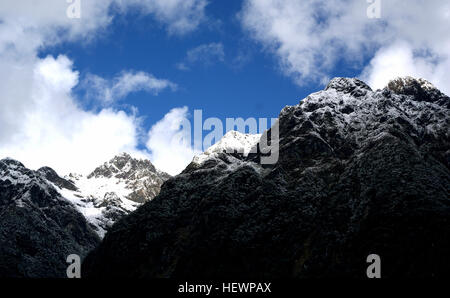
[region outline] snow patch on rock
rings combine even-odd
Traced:
[[[201,154],[194,157],[193,162],[199,165],[203,164],[206,161],[213,158],[217,158],[218,154],[223,153],[238,153],[243,155],[244,157],[247,156],[260,140],[262,134],[247,134],[241,133],[237,131],[229,131],[223,136],[221,140],[209,148]]]

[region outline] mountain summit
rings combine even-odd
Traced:
[[[384,89],[375,91],[362,81],[350,78],[335,78],[323,90],[308,96],[297,105],[284,107],[279,116],[279,158],[277,163],[263,168],[258,164],[259,153],[247,155],[216,152],[213,158],[201,163],[192,163],[180,174],[164,184],[159,195],[113,226],[99,247],[88,256],[84,263],[85,277],[136,277],[145,278],[164,277],[208,279],[216,278],[348,277],[365,278],[367,256],[374,253],[381,256],[383,277],[431,277],[448,276],[450,241],[450,122],[449,97],[421,79],[401,78],[393,81]],[[260,138],[266,138],[270,130]]]
[[[75,174],[70,174],[63,178],[59,177],[51,168],[43,168],[39,170],[55,187],[61,194],[64,197],[71,201],[85,216],[91,225],[102,238],[107,229],[116,221],[125,215],[133,211],[143,203],[154,198],[159,192],[161,185],[171,176],[156,169],[149,160],[132,158],[127,152],[116,156],[107,162],[96,168],[93,172],[86,176]]]
[[[197,164],[201,164],[208,159],[213,158],[222,153],[227,153],[234,154],[232,153],[241,154],[247,156],[250,152],[255,146],[258,142],[261,136],[260,134],[247,134],[241,133],[237,131],[229,131],[215,144],[207,149],[206,151],[201,154],[194,157],[193,162]]]
[[[87,176],[87,179],[100,179],[105,178],[110,179],[114,178],[125,183],[127,189],[132,191],[127,195],[127,199],[140,203],[153,199],[158,193],[163,182],[171,177],[170,175],[164,172],[157,170],[149,160],[145,159],[138,159],[132,158],[128,153],[122,153],[95,169],[92,173]]]

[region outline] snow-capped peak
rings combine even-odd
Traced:
[[[138,159],[131,157],[128,153],[123,153],[116,156],[107,162],[100,166],[95,169],[92,173],[88,175],[88,178],[98,178],[103,177],[110,178],[112,177],[128,179],[131,178],[140,178],[136,176],[142,177],[154,173],[159,173],[154,166],[149,160],[143,159]]]
[[[420,78],[414,78],[410,76],[405,76],[407,77],[398,77],[388,82],[387,88],[398,93],[404,94],[405,89],[411,88],[415,88],[419,87],[425,90],[433,90],[437,88],[430,82],[424,79]]]
[[[14,201],[15,201],[17,206],[23,207],[27,202],[31,204],[29,201],[30,199],[30,194],[29,192],[31,188],[36,187],[40,189],[51,198],[64,200],[63,199],[52,195],[57,193],[43,175],[38,171],[34,171],[27,168],[19,161],[10,158],[0,159],[0,184],[14,186],[24,187],[25,191],[20,193],[16,196],[9,198]]]
[[[410,97],[417,102],[426,102],[435,103],[441,106],[445,106],[450,109],[450,104],[449,97],[444,94],[431,83],[425,79],[419,78],[408,77],[400,77],[393,80],[389,82],[385,89],[398,95],[404,95]]]
[[[38,175],[32,171],[27,169],[23,164],[18,161],[11,158],[5,158],[0,160],[0,181],[4,181],[8,180],[11,184],[27,184],[33,181],[37,183],[41,182]]]
[[[162,184],[171,176],[156,169],[149,160],[139,159],[135,159],[125,152],[114,157],[95,169],[92,173],[87,176],[72,173],[62,178],[56,175],[52,169],[44,168],[39,170],[47,179],[51,181],[63,196],[74,204],[78,209],[87,219],[101,237],[112,224],[121,217],[131,212],[147,201],[152,199],[158,194]]]
[[[241,133],[237,131],[229,131],[215,144],[207,149],[206,151],[201,154],[194,157],[193,162],[197,164],[201,164],[210,158],[214,158],[217,154],[222,153],[239,153],[244,155],[242,156],[247,156],[250,152],[257,144],[261,138],[261,134],[247,134]]]
[[[360,80],[356,78],[335,77],[328,84],[325,90],[334,89],[337,91],[343,91],[350,92],[356,89],[363,89],[367,90],[372,91],[372,90],[367,84]]]
[[[8,157],[1,159],[2,162],[6,164],[10,167],[24,167],[24,165],[20,162],[12,158]]]

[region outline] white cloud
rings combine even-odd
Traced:
[[[206,0],[115,0],[116,4],[122,9],[138,8],[142,13],[154,15],[159,21],[167,26],[169,32],[175,34],[184,34],[195,30],[199,25],[202,22],[206,19],[204,11],[208,3]]]
[[[115,3],[124,14],[131,9],[138,9],[140,13],[152,15],[173,34],[183,34],[194,30],[203,19],[203,11],[206,4],[205,0],[157,0],[127,1],[125,5],[120,0],[82,1],[81,19],[69,19],[65,13],[69,5],[66,1],[55,0],[0,1],[0,91],[0,158],[7,156],[18,159],[31,168],[47,165],[64,174],[70,171],[87,172],[114,155],[123,151],[143,157],[149,157],[149,153],[137,149],[142,129],[139,116],[110,108],[105,108],[98,112],[88,111],[80,107],[77,100],[72,93],[73,88],[79,83],[79,74],[74,68],[73,62],[66,56],[39,58],[38,51],[65,41],[74,42],[88,42],[96,38],[97,34],[108,26],[113,18],[110,7]],[[120,98],[133,91],[140,90],[155,92],[174,85],[168,81],[158,79],[149,74],[141,72],[124,73],[110,84],[104,82],[106,87],[118,93],[111,98]]]
[[[22,40],[24,45],[32,41],[38,44],[50,44],[65,39],[72,40],[78,38],[93,38],[94,33],[108,26],[114,17],[111,13],[111,7],[119,7],[113,12],[126,14],[129,10],[136,10],[144,15],[150,15],[166,26],[168,31],[173,34],[184,34],[194,31],[205,19],[205,8],[207,4],[207,0],[103,0],[99,1],[81,0],[81,19],[68,18],[66,12],[70,4],[63,0],[21,0],[19,1],[0,1],[0,18],[3,22],[2,27],[9,29],[4,37],[14,38],[18,34],[33,36],[33,40]]]
[[[389,81],[394,78],[400,76],[422,77],[432,82],[446,94],[450,94],[450,85],[447,72],[450,68],[450,60],[447,58],[441,58],[432,55],[420,53],[416,53],[409,43],[399,42],[389,46],[385,47],[378,51],[370,63],[364,70],[361,77],[374,89],[380,89],[386,86]]]
[[[178,69],[183,70],[189,70],[189,66],[196,64],[202,64],[205,66],[209,66],[217,62],[224,62],[225,56],[224,47],[222,43],[211,43],[207,44],[203,44],[196,47],[188,51],[185,58],[183,62],[177,64]]]
[[[341,1],[333,0],[305,1],[287,0],[283,1],[261,0],[246,0],[240,16],[243,26],[253,38],[260,42],[269,51],[275,54],[284,73],[293,77],[299,84],[311,80],[321,81],[337,61],[338,56],[350,53],[357,54],[363,45],[361,41],[370,41],[362,34],[365,27],[364,23],[366,18],[364,6],[366,1],[349,1],[344,6]],[[361,13],[356,13],[359,9]]]
[[[190,162],[195,152],[186,144],[176,142],[178,135],[184,132],[177,130],[177,125],[186,121],[187,108],[172,110],[159,122],[153,126],[148,135],[148,147],[152,152],[151,156],[147,151],[137,150],[141,132],[140,119],[135,115],[105,107],[98,113],[86,111],[79,107],[71,92],[79,80],[79,73],[73,70],[73,62],[65,56],[61,55],[56,58],[49,56],[43,59],[36,58],[34,64],[27,63],[22,69],[15,64],[9,65],[10,77],[3,76],[0,82],[1,87],[7,87],[5,96],[0,97],[3,107],[0,112],[0,158],[10,156],[23,162],[29,167],[34,169],[46,165],[52,167],[63,175],[72,172],[86,173],[119,152],[128,152],[135,156],[151,159],[159,169],[172,173],[178,173]],[[16,78],[27,78],[18,82]]]
[[[48,165],[63,173],[74,171],[85,173],[111,156],[122,151],[136,152],[139,120],[135,115],[128,115],[124,112],[110,109],[104,109],[99,113],[94,113],[80,109],[71,94],[71,90],[78,82],[78,73],[72,69],[74,64],[65,56],[53,57],[49,56],[43,59],[37,59],[33,65],[29,66],[26,70],[22,69],[18,72],[27,72],[28,80],[15,82],[13,86],[8,86],[8,90],[26,90],[28,94],[23,97],[16,97],[3,105],[5,98],[1,97],[3,107],[0,113],[0,124],[2,131],[0,138],[0,156],[8,156],[18,159],[31,168],[37,168],[44,165]],[[20,76],[24,73],[14,74]],[[2,80],[0,85],[6,82]]]
[[[106,103],[111,103],[126,97],[130,93],[141,91],[145,91],[156,95],[163,90],[169,88],[173,90],[177,89],[177,85],[165,79],[159,79],[150,74],[145,72],[123,71],[122,73],[111,80],[107,80],[99,76],[90,73],[83,84],[87,91],[89,96]]]
[[[92,39],[95,32],[102,28],[108,26],[113,17],[108,14],[108,8],[112,1],[82,1],[82,19],[72,19],[68,18],[66,12],[69,5],[66,1],[52,0],[45,1],[33,0],[23,0],[21,1],[1,1],[0,6],[0,33],[0,51],[5,50],[5,47],[14,47],[17,53],[33,54],[38,47],[46,46],[54,44],[64,40],[70,40],[81,39],[85,40]]]
[[[360,0],[320,0],[308,1],[286,0],[246,0],[240,15],[241,22],[246,31],[266,49],[277,57],[281,69],[286,75],[290,76],[299,84],[315,81],[322,82],[328,78],[328,74],[341,62],[350,62],[357,68],[362,68],[361,63],[366,59],[381,55],[400,42],[407,45],[413,53],[414,72],[419,75],[443,82],[446,77],[439,71],[448,63],[450,46],[450,3],[445,0],[431,0],[425,2],[421,0],[398,0],[382,1],[381,19],[368,19],[367,14],[368,2]],[[428,66],[424,67],[425,60],[429,60],[434,59],[434,66],[427,62]],[[440,87],[449,89],[450,81]],[[370,69],[366,69],[365,75],[371,77],[367,73]],[[398,72],[412,70],[406,68]]]
[[[180,173],[192,160],[195,154],[202,153],[193,149],[191,142],[191,127],[188,118],[188,107],[182,107],[180,108],[175,108],[165,115],[163,119],[156,123],[151,129],[148,134],[149,138],[147,143],[147,147],[151,152],[151,159],[157,168],[163,169],[168,173],[172,175]]]

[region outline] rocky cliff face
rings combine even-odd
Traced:
[[[383,90],[374,91],[363,82],[356,79],[336,78],[329,83],[325,90],[310,95],[297,105],[284,108],[279,115],[279,160],[275,165],[261,167],[258,162],[261,154],[240,155],[214,151],[211,157],[193,163],[181,174],[166,182],[158,196],[113,226],[99,247],[88,256],[83,266],[84,276],[105,278],[112,277],[246,278],[277,277],[350,277],[365,278],[368,254],[381,255],[383,277],[429,277],[448,276],[450,263],[450,138],[449,131],[450,123],[449,98],[425,80],[402,78],[393,81]]]
[[[0,163],[0,278],[14,278],[23,277],[27,278],[66,277],[66,269],[68,265],[66,259],[69,254],[77,254],[82,258],[99,243],[100,239],[90,227],[81,213],[68,201],[48,182],[47,178],[52,177],[62,185],[73,189],[73,186],[60,179],[56,179],[57,175],[50,168],[44,168],[38,171],[33,171],[26,168],[19,162],[11,159],[2,159]]]

